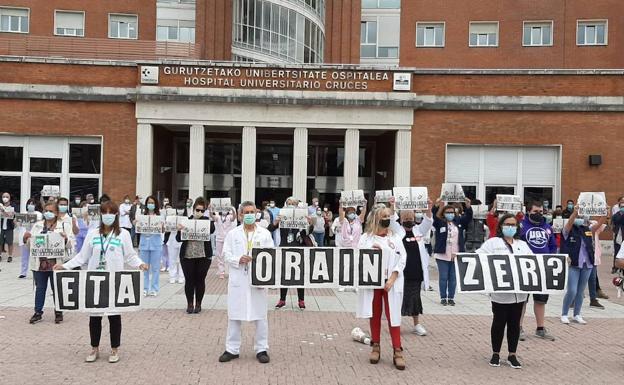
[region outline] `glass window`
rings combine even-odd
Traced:
[[[30,197],[41,197],[41,191],[45,185],[55,185],[60,186],[60,177],[31,177],[31,192]]]
[[[398,48],[396,47],[379,47],[378,50],[378,54],[377,56],[381,58],[397,58],[398,56]]]
[[[84,12],[55,11],[55,32],[57,35],[70,36],[84,36]]]
[[[417,23],[417,36],[416,45],[419,47],[444,47],[444,23]]]
[[[118,15],[110,14],[109,17],[109,38],[133,39],[137,38],[138,17],[135,15]]]
[[[267,175],[292,175],[293,153],[293,147],[289,145],[278,145],[262,144],[257,147],[256,170],[258,174]]]
[[[189,142],[178,142],[176,150],[176,173],[189,173]]]
[[[469,45],[475,47],[494,46],[498,46],[498,23],[494,22],[471,22],[469,27],[470,31],[469,41]]]
[[[464,195],[472,201],[474,202],[476,199],[477,193],[476,195],[477,187],[474,185],[462,185],[462,188],[464,192]]]
[[[553,187],[524,187],[524,201],[528,208],[528,204],[533,201],[543,201],[541,202],[547,201],[550,203],[550,207],[552,208],[553,196]]]
[[[314,146],[308,146],[307,163],[307,173],[308,177],[312,177],[316,176],[316,167],[315,169],[316,162],[316,147]]]
[[[22,171],[23,159],[23,147],[14,147],[0,146],[0,171]]]
[[[523,45],[528,46],[539,46],[550,45],[552,41],[551,32],[552,34],[551,22],[545,23],[525,23],[523,31]]]
[[[98,144],[70,144],[69,165],[69,173],[76,173],[99,174],[101,169],[101,146]]]
[[[62,159],[52,158],[36,158],[30,157],[30,172],[58,173],[62,173]]]
[[[362,147],[359,149],[358,174],[359,177],[368,177],[372,176],[372,149],[367,147]]]
[[[73,197],[77,195],[84,197],[88,194],[92,194],[95,196],[99,196],[99,178],[70,178],[70,197]]]
[[[400,7],[401,1],[399,0],[362,0],[362,8],[374,8],[395,9],[399,9]]]
[[[317,166],[319,176],[343,176],[344,172],[344,147],[332,146],[319,146],[317,149],[318,153]]]
[[[157,40],[160,41],[166,41],[168,37],[168,28],[170,27],[164,26],[158,26],[157,29]]]
[[[577,31],[577,45],[607,45],[607,21],[584,21],[582,22],[578,22]]]
[[[240,144],[224,143],[216,143],[206,143],[205,158],[205,173],[210,174],[227,174],[240,173],[240,152],[241,154]]]
[[[21,193],[21,176],[6,176],[0,175],[0,193],[7,192],[11,195],[11,200],[19,206]]]
[[[0,32],[27,33],[29,32],[29,9],[18,8],[0,7]]]
[[[496,194],[500,194],[515,195],[515,187],[511,186],[486,186],[485,191],[485,195],[486,200],[485,204],[491,204],[496,198]]]

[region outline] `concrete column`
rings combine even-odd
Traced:
[[[399,187],[407,187],[411,185],[411,130],[401,130],[396,132],[395,145],[394,179],[394,186]]]
[[[256,127],[243,127],[242,136],[242,159],[241,182],[241,201],[247,201],[245,200],[255,201],[256,163]]]
[[[345,136],[345,143],[344,147],[345,151],[344,160],[344,190],[353,190],[358,189],[358,178],[359,156],[359,147],[360,139],[359,130],[355,129],[347,129]]]
[[[293,164],[293,189],[292,196],[293,196],[307,203],[306,197],[307,193],[307,168],[308,146],[308,132],[307,128],[295,128],[294,133]]]
[[[194,200],[198,197],[204,197],[204,174],[205,138],[205,129],[203,125],[192,125],[190,128],[189,165],[189,197]]]
[[[154,136],[154,131],[151,124],[137,124],[137,159],[136,182],[136,194],[140,195],[143,199],[153,193],[153,180]]]

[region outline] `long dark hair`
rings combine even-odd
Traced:
[[[155,196],[151,195],[145,199],[145,202],[143,214],[147,215],[148,213],[149,215],[149,209],[148,211],[147,204],[150,199],[151,199],[154,201],[155,205],[154,214],[156,215],[160,215],[159,202],[157,198]]]
[[[121,231],[119,223],[119,209],[117,205],[113,201],[109,200],[102,203],[100,207],[100,211],[101,215],[105,213],[116,214],[115,220],[111,226],[110,226],[116,236],[120,236],[119,235]],[[100,226],[99,228],[100,234],[103,234],[105,225],[104,225],[103,221],[100,221]]]
[[[508,213],[506,213],[498,220],[496,236],[500,238],[503,238],[504,236],[502,232],[502,229],[504,221],[510,218],[514,218],[516,221],[516,232],[514,236],[515,240],[520,238],[520,224],[518,220],[515,215]]]

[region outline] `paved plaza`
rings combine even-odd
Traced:
[[[368,364],[369,347],[351,340],[350,331],[356,325],[368,331],[367,322],[354,317],[356,294],[326,289],[306,291],[306,312],[296,310],[296,290],[291,290],[287,309],[269,312],[271,364],[261,365],[256,361],[252,348],[253,326],[245,325],[241,359],[222,365],[217,359],[224,349],[227,319],[226,308],[226,280],[220,280],[210,270],[202,314],[186,315],[183,285],[169,284],[166,273],[161,274],[162,289],[158,297],[145,299],[143,311],[123,315],[121,361],[115,365],[107,363],[108,339],[106,320],[102,340],[102,357],[94,365],[82,362],[89,350],[88,315],[79,313],[66,313],[64,323],[54,325],[52,308],[47,308],[42,322],[35,325],[28,324],[33,304],[33,284],[31,279],[17,280],[19,259],[8,265],[3,261],[0,267],[0,384],[228,384],[463,384],[595,384],[620,383],[624,367],[624,347],[620,341],[624,331],[624,302],[618,298],[610,282],[609,261],[605,261],[600,274],[603,287],[614,300],[603,300],[604,310],[585,308],[583,313],[589,325],[561,325],[558,320],[562,299],[561,295],[552,296],[547,309],[547,328],[558,338],[554,343],[531,337],[520,343],[518,354],[524,365],[523,370],[514,370],[507,366],[492,368],[487,365],[490,354],[489,330],[491,319],[490,302],[485,295],[457,295],[457,307],[442,307],[434,290],[423,294],[425,314],[422,319],[430,335],[420,337],[410,333],[411,319],[403,320],[402,337],[407,366],[404,373],[394,369],[387,327],[382,334],[382,361],[377,365]],[[269,306],[278,300],[278,291],[270,291]],[[530,316],[525,323],[526,329],[532,332],[535,320]],[[502,356],[506,357],[504,342]]]

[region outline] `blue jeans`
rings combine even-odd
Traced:
[[[324,239],[325,233],[323,232],[313,232],[313,236],[316,242],[318,247],[323,247],[324,245]]]
[[[36,289],[35,290],[35,313],[43,313],[43,308],[45,304],[46,293],[49,281],[51,289],[54,292],[53,279],[53,271],[33,271],[33,276]]]
[[[144,290],[148,292],[159,292],[159,286],[160,266],[162,249],[160,248],[156,250],[141,250],[140,253],[141,258],[145,263],[149,265],[149,269],[144,272]]]
[[[572,303],[574,303],[574,316],[580,315],[583,299],[584,291],[588,283],[589,278],[593,269],[585,267],[581,268],[573,266],[570,266],[568,272],[568,278],[565,295],[563,301],[562,316],[567,316]]]
[[[441,299],[454,299],[455,292],[456,288],[456,278],[454,266],[454,262],[436,259],[439,275],[439,290]]]

